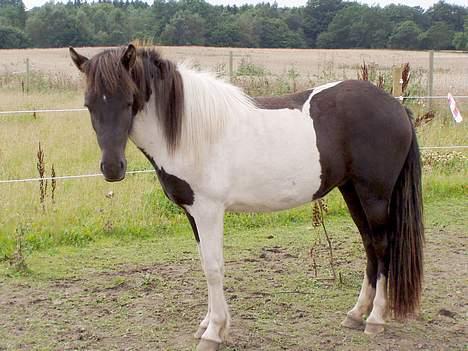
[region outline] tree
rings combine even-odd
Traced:
[[[0,27],[5,28],[3,34],[16,38],[21,32],[30,39],[28,43],[38,47],[50,47],[74,45],[121,45],[135,38],[146,41],[161,42],[171,45],[203,45],[249,47],[316,47],[339,48],[382,48],[386,47],[412,49],[419,48],[464,48],[468,30],[464,24],[464,16],[468,16],[468,7],[452,5],[440,1],[426,11],[422,8],[391,4],[385,7],[361,5],[353,0],[308,0],[305,6],[293,8],[279,8],[276,2],[267,0],[257,5],[228,6],[212,5],[206,0],[154,0],[151,6],[143,0],[69,0],[65,6],[61,1],[47,3],[26,12],[22,0],[0,0]],[[10,28],[20,29],[13,33]]]
[[[454,35],[454,32],[450,28],[448,24],[444,22],[435,22],[427,31],[423,33],[419,36],[419,40],[423,49],[429,49],[440,50],[449,49],[453,48],[452,44]]]
[[[468,50],[468,15],[466,16],[465,17],[464,24],[464,28],[463,32],[459,32],[455,33],[453,40],[453,46],[458,50]]]
[[[0,0],[0,24],[7,26],[15,27],[22,30],[24,29],[27,16],[24,4],[22,0]]]
[[[222,16],[218,21],[216,26],[212,30],[209,34],[208,39],[210,45],[219,46],[225,46],[242,47],[242,36],[237,22],[234,16]]]
[[[384,15],[392,24],[392,26],[396,26],[406,21],[412,21],[422,30],[426,30],[430,27],[431,23],[430,19],[425,13],[423,8],[419,7],[412,7],[404,5],[400,5],[390,4],[382,9]]]
[[[176,45],[203,45],[205,42],[205,21],[200,15],[191,13],[187,11],[179,12],[169,21],[161,35],[161,39],[164,43]]]
[[[269,48],[305,47],[305,41],[303,37],[301,37],[300,32],[294,32],[289,29],[284,21],[278,18],[263,17],[256,22],[256,30],[259,40],[260,47]]]
[[[454,5],[448,4],[442,0],[430,7],[426,14],[431,20],[431,23],[434,24],[437,22],[443,22],[447,24],[450,30],[455,31],[463,31],[464,23],[464,18],[468,13],[468,9],[461,6]]]
[[[381,48],[386,46],[387,39],[390,34],[390,23],[383,14],[382,10],[378,7],[370,8],[366,5],[362,5],[354,3],[339,11],[333,19],[329,26],[327,31],[321,33],[317,39],[317,47],[330,48]]]
[[[21,48],[26,48],[31,44],[29,39],[24,32],[18,29],[19,28],[4,26],[0,26],[0,49]]]
[[[308,47],[317,47],[316,42],[319,34],[325,32],[337,13],[339,11],[345,7],[341,0],[308,0],[307,4],[304,9],[303,16],[304,20],[303,25],[303,30]]]
[[[89,29],[79,22],[78,18],[66,8],[66,5],[49,3],[34,11],[28,18],[26,24],[26,32],[36,47],[62,47],[71,45],[76,46],[86,45],[92,42],[92,37]]]
[[[464,32],[456,32],[454,36],[453,41],[452,43],[456,50],[468,50],[468,33]]]
[[[413,49],[419,47],[419,37],[422,32],[420,28],[411,20],[408,20],[401,23],[397,26],[392,34],[389,39],[389,47],[397,49]]]

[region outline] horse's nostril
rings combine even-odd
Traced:
[[[120,169],[124,169],[125,165],[123,161],[120,161]]]
[[[103,174],[104,172],[104,164],[102,161],[100,164],[100,169]]]

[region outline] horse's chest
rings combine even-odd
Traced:
[[[189,206],[193,204],[194,200],[194,193],[190,185],[186,181],[166,172],[163,168],[156,168],[157,175],[163,189],[167,197],[172,201],[177,204],[181,206],[187,205]]]
[[[194,202],[194,193],[191,186],[187,181],[167,172],[163,167],[158,166],[155,161],[153,157],[144,149],[140,147],[140,149],[153,166],[156,172],[159,181],[166,196],[173,202],[180,206],[191,206]]]

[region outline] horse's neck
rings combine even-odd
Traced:
[[[142,111],[139,112],[134,118],[130,135],[130,138],[137,147],[153,158],[156,163],[163,161],[169,157],[168,149],[166,143],[160,123],[156,115],[156,106],[154,97],[154,93],[145,105]]]
[[[203,158],[209,147],[223,137],[226,130],[232,127],[233,123],[239,123],[242,116],[251,114],[254,109],[252,102],[236,87],[217,79],[206,73],[201,73],[183,67],[179,69],[183,82],[184,88],[184,114],[181,129],[180,142],[175,153],[180,158],[196,160]],[[143,109],[135,118],[131,138],[137,146],[145,150],[154,150],[155,156],[162,160],[170,160],[174,158],[174,154],[169,155],[165,137],[163,132],[162,119],[158,118],[154,93]]]

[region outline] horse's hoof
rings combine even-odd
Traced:
[[[358,320],[351,317],[347,315],[345,319],[341,322],[341,326],[352,329],[357,329],[362,330],[364,324],[363,320]]]
[[[194,337],[196,339],[201,339],[202,335],[203,335],[207,328],[205,327],[199,326],[198,330],[195,332]]]
[[[198,345],[196,350],[199,351],[218,351],[220,346],[220,343],[214,341],[203,339],[201,339]]]
[[[372,336],[383,332],[385,328],[384,329],[384,324],[368,323],[366,323],[366,327],[365,328],[364,333],[370,336]]]

